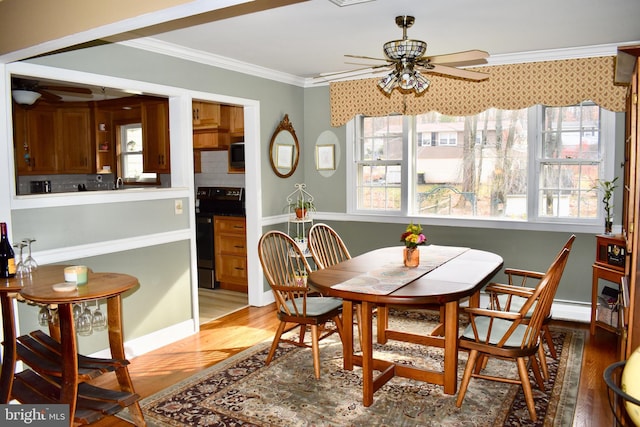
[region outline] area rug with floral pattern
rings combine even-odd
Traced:
[[[403,378],[394,377],[375,393],[373,405],[366,407],[362,406],[362,387],[360,367],[350,371],[342,368],[342,348],[337,333],[321,342],[321,379],[314,378],[311,350],[281,344],[270,366],[264,364],[270,343],[256,345],[140,402],[149,426],[458,426],[564,426],[572,424],[584,345],[584,332],[566,328],[552,327],[553,338],[558,355],[557,361],[547,354],[550,376],[544,391],[539,390],[532,379],[538,422],[531,422],[520,386],[473,378],[461,408],[455,406],[456,395],[445,395],[441,386]],[[433,369],[442,369],[443,359],[442,349],[389,340],[385,345],[375,344],[375,357]],[[408,311],[391,310],[390,325],[395,329],[426,333],[437,323],[438,317],[433,312],[416,310]],[[486,367],[486,371],[508,373],[517,378],[515,363],[491,358]],[[459,379],[468,359],[466,352],[459,352]],[[127,420],[128,415],[125,409],[120,415]]]

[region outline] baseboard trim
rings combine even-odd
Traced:
[[[591,305],[588,303],[577,302],[562,300],[554,300],[551,311],[553,319],[558,320],[570,321],[584,323],[590,323],[591,315]],[[489,305],[489,300],[488,295],[483,293],[480,299],[480,306],[485,307]]]
[[[185,321],[140,337],[127,341],[124,343],[126,358],[129,360],[192,335],[197,331],[194,319]],[[109,348],[97,352],[90,355],[93,357],[106,358],[112,358]]]

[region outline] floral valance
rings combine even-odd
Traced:
[[[435,111],[449,115],[474,115],[491,108],[510,109],[519,109],[538,104],[553,106],[571,105],[590,99],[607,110],[619,112],[625,110],[626,86],[614,85],[615,58],[610,56],[482,67],[474,69],[491,75],[487,80],[475,82],[429,74],[427,78],[432,82],[427,91],[418,97],[413,93],[403,94],[396,90],[388,97],[377,88],[378,78],[333,82],[330,86],[331,124],[335,127],[344,125],[356,115],[381,116],[397,113],[412,115]]]

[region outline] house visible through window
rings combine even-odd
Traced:
[[[597,180],[606,177],[604,158],[614,155],[613,114],[590,102],[568,107],[549,107],[539,106],[518,110],[491,109],[474,116],[453,117],[432,112],[416,116],[356,117],[354,131],[350,137],[354,139],[353,166],[348,172],[355,186],[354,202],[349,212],[378,213],[397,215],[502,219],[518,221],[548,222],[559,221],[580,224],[596,224],[600,213],[598,192],[594,188]]]

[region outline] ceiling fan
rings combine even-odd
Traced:
[[[91,89],[87,88],[71,86],[50,85],[42,84],[35,80],[19,78],[12,78],[12,94],[17,103],[29,105],[33,104],[38,98],[42,97],[50,102],[61,102],[63,97],[53,92],[58,92],[91,95],[92,93]]]
[[[386,42],[382,47],[386,58],[374,58],[366,56],[352,55],[344,55],[351,58],[381,61],[386,63],[355,70],[321,74],[322,78],[329,79],[375,72],[380,69],[390,68],[391,72],[382,78],[378,83],[379,88],[389,96],[395,87],[405,91],[413,90],[418,94],[423,93],[431,83],[422,73],[433,73],[449,77],[480,81],[488,78],[489,74],[457,68],[455,66],[484,64],[489,54],[481,50],[471,50],[448,54],[431,56],[424,56],[427,46],[426,42],[418,40],[408,39],[406,30],[414,24],[415,20],[414,16],[398,16],[394,19],[398,27],[403,28],[403,39]]]

